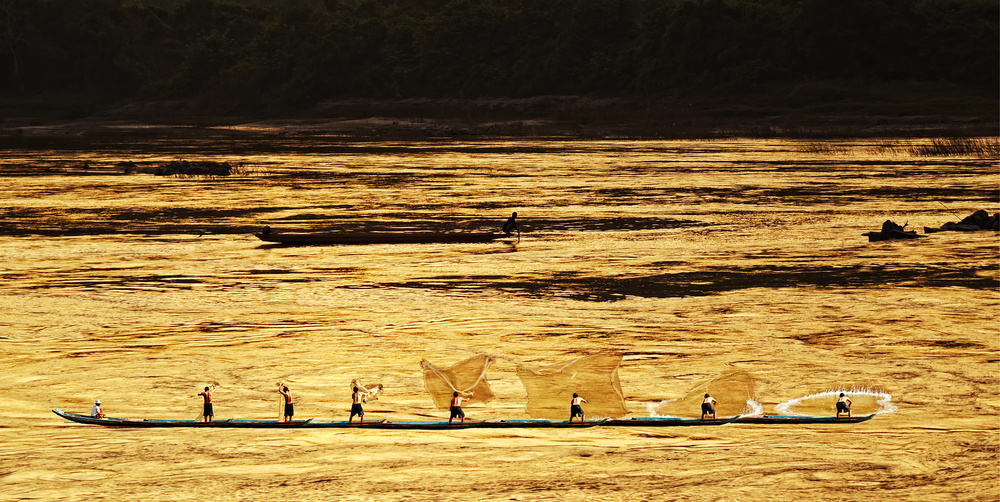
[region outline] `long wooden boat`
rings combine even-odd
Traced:
[[[263,241],[287,245],[333,245],[394,244],[459,243],[479,243],[492,241],[501,238],[510,237],[504,234],[488,232],[421,232],[364,232],[342,233],[254,233],[256,237]]]
[[[715,426],[727,424],[737,420],[739,415],[731,417],[723,417],[715,419],[686,418],[664,417],[642,417],[626,418],[610,420],[601,425],[625,427],[662,427],[685,426]]]
[[[857,423],[866,421],[871,419],[877,414],[873,413],[866,415],[860,415],[849,417],[821,416],[789,416],[773,415],[741,416],[734,423],[759,424],[775,425],[778,424],[834,424]]]
[[[184,427],[207,428],[352,428],[379,429],[422,430],[440,430],[482,428],[486,429],[505,428],[585,428],[605,426],[646,427],[720,425],[732,422],[736,417],[703,420],[697,419],[665,418],[602,419],[598,420],[568,422],[538,419],[534,420],[502,420],[438,422],[424,421],[392,421],[385,419],[363,422],[300,420],[295,421],[230,419],[208,422],[189,420],[141,419],[105,417],[99,419],[54,409],[54,413],[61,417],[74,422],[91,425],[128,428],[171,428]]]

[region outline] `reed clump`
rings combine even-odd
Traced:
[[[975,156],[981,158],[1000,158],[1000,138],[977,138],[955,137],[953,138],[937,138],[932,140],[930,144],[916,145],[911,149],[911,153],[920,156]]]

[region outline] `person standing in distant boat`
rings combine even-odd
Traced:
[[[203,408],[203,412],[204,422],[211,422],[214,417],[214,413],[212,401],[212,394],[209,386],[205,386],[204,391],[198,394],[199,396],[203,396],[204,401]]]
[[[461,407],[461,402],[471,400],[465,397],[459,396],[459,394],[456,390],[453,394],[450,406],[450,413],[449,424],[451,424],[453,419],[457,417],[461,419],[461,423],[464,424],[466,418],[464,412]]]
[[[704,396],[703,401],[701,405],[701,410],[702,414],[701,419],[704,420],[707,415],[711,415],[712,420],[716,418],[716,411],[714,407],[717,403],[715,399],[710,396],[707,392]]]
[[[511,217],[504,223],[501,229],[505,234],[509,236],[516,229],[519,233],[519,228],[516,221],[517,213],[513,212]]]
[[[100,400],[96,400],[91,412],[91,417],[94,418],[101,419],[105,417],[104,413],[101,407],[102,402]]]
[[[360,423],[363,423],[364,417],[364,411],[362,407],[362,400],[367,397],[370,393],[359,391],[359,387],[353,387],[351,414],[349,418],[349,423],[351,423],[355,415],[358,415]]]
[[[580,421],[583,422],[585,414],[582,408],[581,403],[585,403],[588,401],[581,397],[576,393],[573,393],[571,401],[570,417],[569,422],[572,422],[574,417],[580,417]]]
[[[836,404],[837,418],[840,418],[842,413],[847,413],[847,418],[851,418],[851,406],[852,402],[844,393],[840,393],[839,398]]]
[[[294,413],[294,408],[292,402],[292,397],[290,392],[287,386],[284,386],[278,391],[283,395],[284,399],[284,421],[289,422],[293,419]]]

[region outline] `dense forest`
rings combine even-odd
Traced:
[[[332,98],[465,97],[521,97],[547,95],[655,96],[683,89],[706,89],[723,93],[776,83],[831,80],[850,82],[932,82],[958,86],[992,97],[1000,90],[1000,5],[994,0],[269,0],[0,0],[0,98],[56,93],[82,93],[140,99],[194,99],[222,110],[281,111]]]

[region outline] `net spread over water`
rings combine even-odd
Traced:
[[[485,374],[494,360],[490,356],[482,355],[477,355],[462,361],[450,367],[443,369],[436,366],[426,359],[422,359],[420,363],[423,373],[425,387],[438,409],[445,410],[449,409],[452,398],[456,391],[461,396],[469,398],[468,404],[484,404],[492,400],[494,396]]]
[[[583,408],[588,417],[621,417],[629,412],[626,408],[618,372],[623,356],[620,352],[603,352],[598,354],[582,357],[567,363],[549,365],[541,368],[533,369],[521,364],[517,365],[517,375],[527,391],[527,413],[534,418],[557,419],[569,419],[570,398],[575,393],[587,400]]]

